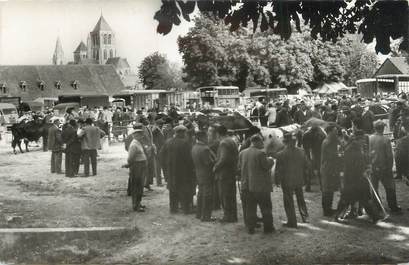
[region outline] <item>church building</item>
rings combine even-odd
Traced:
[[[104,65],[108,64],[113,66],[115,70],[118,74],[125,87],[132,89],[136,88],[138,81],[137,75],[132,72],[126,58],[120,58],[117,54],[115,33],[102,15],[100,17],[92,31],[88,35],[86,45],[82,40],[73,53],[74,60],[67,64],[86,65],[90,65],[95,64]],[[58,36],[52,62],[55,65],[62,65],[64,60],[64,55],[60,39]]]

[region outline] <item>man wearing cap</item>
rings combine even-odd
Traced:
[[[141,212],[145,212],[145,207],[141,203],[143,193],[147,163],[147,159],[144,148],[142,144],[138,139],[143,138],[143,133],[142,124],[136,124],[130,134],[133,138],[128,148],[128,157],[127,161],[129,168],[129,186],[128,188],[132,197],[132,206],[134,211]]]
[[[194,171],[194,168],[191,153],[191,145],[186,136],[187,127],[180,125],[174,128],[175,133],[175,137],[170,140],[167,144],[165,153],[166,157],[164,158],[166,165],[166,170],[168,175],[167,186],[169,191],[170,211],[172,213],[177,213],[178,209],[178,204],[180,203],[184,214],[188,214],[191,213],[191,209],[193,198]]]
[[[51,173],[54,173],[61,174],[62,172],[61,168],[62,162],[63,143],[61,135],[61,130],[59,129],[60,121],[57,117],[52,120],[53,125],[49,128],[48,133],[48,139],[47,147],[48,145],[48,150],[51,150]]]
[[[237,214],[236,191],[236,177],[238,157],[238,147],[235,141],[227,135],[228,131],[224,125],[221,125],[216,128],[216,133],[217,137],[220,142],[217,152],[216,162],[213,169],[218,185],[221,203],[224,213],[224,215],[220,222],[237,222]]]
[[[87,177],[89,176],[89,167],[91,161],[92,169],[92,174],[95,176],[97,173],[97,149],[101,148],[100,138],[104,137],[106,133],[96,126],[93,126],[93,122],[92,118],[87,118],[85,121],[85,126],[78,131],[77,134],[81,139],[81,147],[83,155],[84,169],[84,176]]]
[[[242,192],[246,194],[244,197],[246,207],[245,211],[245,223],[250,234],[253,234],[256,227],[257,217],[257,205],[260,208],[262,215],[265,233],[270,233],[274,231],[272,211],[272,204],[270,194],[272,191],[272,185],[270,173],[271,168],[275,161],[270,157],[268,158],[263,150],[262,150],[264,146],[262,137],[256,133],[250,139],[251,143],[250,147],[240,152],[238,166],[240,172],[241,188]]]
[[[294,206],[293,195],[295,193],[300,214],[303,222],[308,222],[308,213],[303,193],[304,175],[308,170],[308,162],[304,151],[296,146],[296,139],[294,135],[290,133],[284,134],[284,142],[286,146],[283,151],[279,152],[277,156],[276,173],[275,171],[277,185],[281,185],[283,192],[283,198],[285,210],[287,217],[287,222],[285,226],[293,228],[297,228],[297,220]]]
[[[200,131],[196,133],[196,143],[192,149],[192,158],[194,163],[195,169],[195,173],[197,180],[198,187],[197,202],[197,207],[196,218],[200,219],[201,221],[206,222],[211,221],[211,214],[213,206],[213,191],[214,179],[213,168],[215,160],[215,156],[214,155],[207,144],[207,135],[205,131]]]
[[[383,121],[379,120],[374,123],[375,133],[369,137],[369,148],[370,156],[372,167],[372,176],[371,180],[376,191],[378,191],[379,180],[385,188],[388,205],[392,212],[396,213],[400,213],[401,209],[397,204],[395,183],[394,182],[392,169],[393,165],[393,155],[392,150],[391,143],[389,139],[383,135],[385,124]]]

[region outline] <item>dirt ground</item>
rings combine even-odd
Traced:
[[[387,221],[372,225],[364,218],[353,221],[348,225],[338,224],[327,218],[322,218],[319,188],[313,185],[313,192],[305,194],[310,217],[310,224],[300,224],[298,229],[283,228],[282,224],[286,219],[283,206],[281,189],[276,188],[272,194],[274,222],[277,231],[271,235],[264,235],[260,230],[254,235],[247,235],[241,215],[241,205],[239,201],[239,224],[202,223],[195,219],[193,215],[170,215],[168,208],[168,194],[166,188],[153,186],[154,191],[147,192],[143,202],[148,208],[145,213],[136,213],[132,211],[130,198],[126,196],[127,170],[120,167],[125,161],[126,154],[121,143],[113,144],[107,149],[100,152],[98,160],[98,176],[83,178],[66,178],[49,172],[49,161],[50,153],[40,151],[40,147],[31,147],[32,151],[28,153],[13,155],[10,148],[3,143],[0,147],[0,227],[70,227],[115,226],[136,227],[139,232],[133,238],[115,241],[115,245],[108,241],[86,244],[78,250],[78,246],[66,245],[63,252],[57,252],[51,248],[39,258],[30,261],[30,255],[21,260],[17,257],[4,262],[50,263],[46,255],[52,255],[52,262],[67,263],[87,262],[94,264],[100,263],[137,264],[299,264],[326,263],[401,263],[409,261],[409,212],[405,210],[409,205],[409,188],[402,182],[397,181],[398,199],[404,210],[404,216],[391,216]],[[5,217],[13,215],[22,216],[22,224],[8,224]],[[216,211],[213,216],[220,217],[222,212]]]

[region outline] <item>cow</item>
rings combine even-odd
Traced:
[[[21,141],[24,140],[26,152],[29,152],[28,143],[33,141],[37,142],[41,137],[43,141],[43,150],[46,151],[47,142],[48,136],[48,130],[52,124],[46,122],[46,120],[39,116],[33,114],[33,120],[23,120],[18,123],[12,125],[11,127],[12,137],[12,141],[11,145],[13,149],[14,154],[17,154],[16,147],[17,145],[21,153],[23,153],[21,146]]]

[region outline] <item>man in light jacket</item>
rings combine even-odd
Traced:
[[[241,187],[242,191],[247,193],[245,197],[246,203],[246,217],[245,223],[250,234],[253,234],[256,226],[257,218],[257,204],[261,210],[264,226],[264,233],[270,233],[274,231],[272,211],[272,204],[270,194],[272,190],[272,183],[270,175],[270,171],[274,163],[273,158],[268,158],[263,150],[263,138],[257,134],[250,137],[251,146],[243,151],[239,154],[239,166],[242,186]]]
[[[143,128],[142,124],[136,124],[131,134],[133,138],[129,146],[128,151],[128,157],[127,161],[129,168],[129,188],[132,198],[132,206],[134,211],[141,212],[145,212],[145,206],[141,205],[141,200],[142,200],[146,171],[147,163],[147,159],[144,148],[142,144],[138,139],[140,139],[143,132]]]
[[[102,130],[95,126],[93,126],[93,121],[90,117],[85,120],[85,126],[78,131],[78,137],[82,138],[81,143],[81,147],[83,156],[84,170],[84,176],[87,177],[89,176],[89,166],[91,161],[93,177],[97,174],[97,149],[101,149],[101,144],[100,139],[106,135]]]

